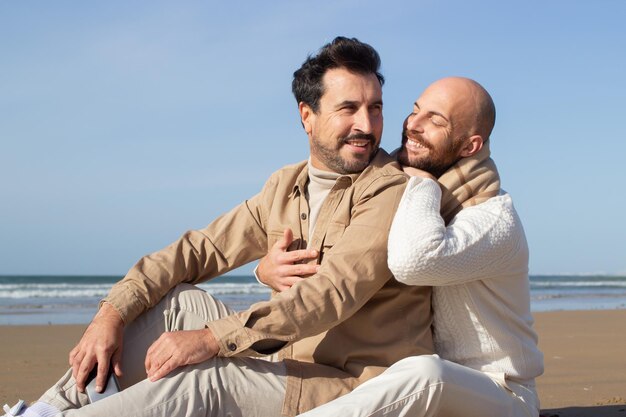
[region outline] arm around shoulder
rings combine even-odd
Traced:
[[[408,284],[437,286],[454,285],[491,277],[500,273],[513,258],[527,258],[527,251],[523,229],[510,199],[508,195],[497,196],[481,204],[461,210],[447,227],[439,213],[441,196],[441,192],[437,183],[428,179],[417,179],[411,178],[404,194],[391,228],[389,239],[389,267],[398,281]]]

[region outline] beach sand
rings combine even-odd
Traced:
[[[536,326],[540,339],[540,346],[545,356],[545,374],[538,379],[538,387],[544,416],[626,417],[626,310],[548,312],[535,314]],[[67,369],[67,356],[86,326],[54,326],[0,326],[0,405],[6,403],[12,405],[20,398],[33,401]]]
[[[600,417],[619,416],[626,417],[626,310],[597,310],[593,311],[550,312],[535,313],[536,329],[539,335],[539,345],[544,354],[545,372],[537,381],[543,416],[571,416]]]

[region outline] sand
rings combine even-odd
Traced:
[[[545,373],[537,381],[544,416],[575,417],[602,417],[617,416],[626,417],[626,310],[607,310],[603,311],[548,312],[535,314],[536,326],[540,339],[540,346],[545,356]],[[14,404],[18,398],[33,401],[67,369],[67,355],[82,333],[86,326],[54,326],[0,326],[0,405],[6,403]]]
[[[626,417],[626,310],[609,310],[605,311],[582,311],[537,313],[535,316],[540,348],[544,352],[545,372],[537,381],[542,408],[542,414],[546,416],[583,416],[587,417],[618,416]]]

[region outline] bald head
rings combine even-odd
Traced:
[[[465,131],[465,135],[469,136],[474,135],[479,135],[487,142],[495,124],[496,111],[494,103],[490,95],[482,85],[472,79],[461,77],[447,77],[434,82],[424,91],[437,95],[453,104],[455,111],[457,120],[463,122],[463,126],[457,126]]]
[[[404,166],[426,171],[438,177],[459,159],[472,156],[479,152],[490,135],[495,123],[495,107],[489,94],[481,85],[471,79],[459,77],[447,77],[439,80],[428,86],[414,104],[412,113],[406,118],[403,130],[402,146],[398,154],[398,160]]]

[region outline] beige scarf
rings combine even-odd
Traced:
[[[489,142],[486,142],[478,153],[470,157],[463,158],[446,171],[438,180],[443,191],[441,207],[441,213],[447,225],[454,216],[463,208],[479,204],[499,194],[500,190],[500,178],[495,163],[490,157]]]

